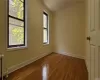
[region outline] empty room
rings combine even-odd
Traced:
[[[100,80],[100,58],[100,6],[100,0],[0,0],[0,11],[1,9],[0,16],[0,80]]]

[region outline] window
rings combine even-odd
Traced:
[[[8,12],[8,26],[7,30],[8,30],[7,36],[8,40],[7,39],[8,43],[8,48],[12,47],[16,47],[25,46],[25,0],[9,0],[8,3],[8,9],[9,7]]]
[[[49,37],[48,26],[49,28],[48,23],[48,14],[44,12],[43,13],[43,42],[44,44],[48,44],[49,42]]]

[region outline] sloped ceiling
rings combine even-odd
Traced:
[[[79,3],[82,3],[86,0],[43,0],[44,4],[51,10],[54,11],[61,9],[65,7],[67,7],[71,5]]]

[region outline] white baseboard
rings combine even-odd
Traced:
[[[86,60],[84,59],[86,59],[85,56],[80,56],[82,55],[75,54],[64,52],[54,52],[56,53],[69,56],[78,58]]]
[[[9,74],[23,67],[36,61],[52,53],[46,53],[44,54],[43,54],[34,58],[33,58],[29,60],[27,60],[19,64],[13,66],[7,69],[9,70],[6,72],[5,73]]]

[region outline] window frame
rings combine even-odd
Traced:
[[[44,39],[43,39],[43,44],[49,44],[49,16],[48,13],[45,12],[44,10],[43,15],[45,15],[47,17],[47,25],[46,26],[48,26],[46,28],[43,26],[43,32],[45,30],[47,31],[47,42],[44,42]],[[43,35],[44,36],[44,34]],[[44,22],[43,23],[44,23]],[[43,38],[44,38],[44,37]]]
[[[7,25],[8,23],[7,28],[7,48],[13,48],[17,47],[15,48],[21,47],[25,47],[26,45],[26,16],[25,18],[26,12],[26,8],[25,3],[26,5],[26,0],[23,1],[23,9],[24,7],[23,14],[23,19],[18,18],[10,15],[9,12],[9,0],[8,0],[7,5],[8,5],[7,8],[8,6],[7,15]],[[14,20],[22,21],[24,24],[23,29],[24,27],[24,37],[23,40],[24,38],[24,43],[23,44],[9,45],[9,26],[10,28],[9,23],[9,18],[16,19]],[[21,0],[21,2],[22,2],[22,1]]]

